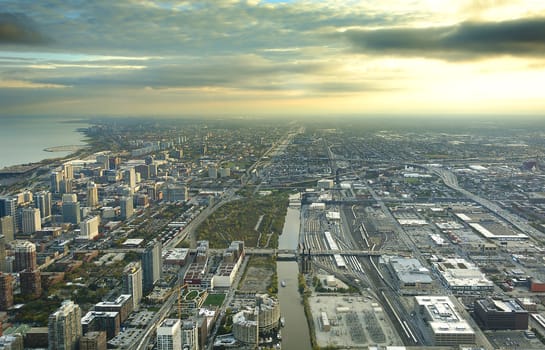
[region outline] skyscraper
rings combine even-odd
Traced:
[[[73,180],[74,178],[73,166],[69,163],[65,163],[64,165],[63,163],[63,170],[64,178],[67,180]]]
[[[40,210],[36,208],[29,207],[23,208],[22,213],[22,234],[30,234],[34,233],[39,230],[41,230],[41,225]]]
[[[10,308],[13,304],[13,278],[10,274],[0,273],[0,310],[5,311]]]
[[[117,156],[113,156],[109,158],[109,169],[118,169],[120,164],[121,164],[121,158]]]
[[[93,208],[97,207],[99,202],[98,199],[98,190],[96,184],[93,182],[89,182],[87,186],[87,206]]]
[[[17,223],[18,214],[17,209],[17,199],[12,197],[0,197],[0,217],[12,216],[13,231],[18,232],[19,227]]]
[[[62,202],[65,203],[74,203],[78,201],[78,199],[77,194],[73,193],[69,193],[67,194],[63,194],[62,197]]]
[[[120,200],[120,205],[121,217],[124,219],[130,218],[134,213],[133,202],[133,198],[131,197],[122,197]]]
[[[149,165],[144,164],[140,164],[135,167],[135,171],[140,174],[143,179],[149,179],[150,177],[150,172]]]
[[[82,333],[81,318],[81,310],[79,306],[70,300],[66,300],[62,304],[60,308],[49,316],[48,323],[48,342],[49,350],[76,350]]]
[[[103,154],[98,154],[96,157],[96,163],[103,169],[109,170],[110,169],[109,164],[109,155],[107,154],[101,153]]]
[[[162,268],[162,259],[161,255],[162,251],[162,246],[161,241],[153,240],[148,242],[142,255],[143,284],[143,288],[144,294],[152,290],[155,283],[161,278]]]
[[[81,222],[80,215],[80,203],[78,202],[63,202],[62,206],[62,210],[63,222],[69,223],[77,225]]]
[[[165,319],[161,325],[157,329],[157,350],[182,350],[181,335],[181,324],[180,320],[176,319]]]
[[[41,274],[39,270],[29,271],[25,270],[25,271],[20,272],[20,281],[21,293],[24,295],[32,296],[33,298],[37,298],[41,295],[42,291],[41,282]]]
[[[43,219],[47,218],[51,216],[51,210],[52,202],[51,193],[47,191],[42,191],[34,194],[34,199],[35,207],[39,209],[41,218]]]
[[[73,192],[73,180],[71,179],[62,179],[60,182],[60,193],[62,193],[64,194]]]
[[[2,234],[0,234],[0,272],[6,272],[6,245],[5,236]]]
[[[17,240],[12,244],[14,252],[15,257],[14,266],[14,271],[19,272],[25,270],[32,271],[36,270],[37,266],[36,259],[36,246],[32,242],[24,240]]]
[[[131,190],[135,190],[134,189],[136,186],[136,172],[134,167],[131,167],[126,170],[125,171],[123,175],[125,183],[129,186]]]
[[[80,223],[80,238],[91,240],[98,236],[99,232],[99,228],[100,218],[99,216],[94,216],[92,217],[87,219]]]
[[[4,235],[5,239],[5,242],[8,243],[14,240],[14,230],[13,217],[11,216],[3,216],[5,217],[0,217],[0,234]]]
[[[60,183],[62,179],[62,173],[58,172],[52,172],[50,176],[51,186],[51,192],[55,193],[59,193],[61,192]]]
[[[133,309],[136,310],[139,308],[139,304],[142,297],[142,293],[143,273],[140,262],[131,262],[124,268],[123,275],[123,294],[128,294],[132,295],[133,305]]]

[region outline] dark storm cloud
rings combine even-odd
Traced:
[[[355,51],[368,53],[383,53],[425,57],[436,57],[448,60],[471,59],[494,55],[533,56],[545,56],[545,18],[536,18],[499,22],[465,22],[455,26],[424,28],[403,28],[368,30],[348,30],[343,34],[352,45]]]
[[[26,15],[19,13],[0,13],[0,44],[42,44],[48,42],[47,38],[36,29],[36,24]]]

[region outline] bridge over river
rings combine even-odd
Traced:
[[[270,249],[250,248],[246,248],[245,253],[249,255],[271,255],[276,256],[277,260],[284,261],[297,260],[298,257],[303,255],[302,251],[294,249]],[[347,256],[379,256],[384,253],[380,251],[368,250],[321,250],[319,251],[315,251],[305,252],[304,255],[310,256],[332,256],[336,255]]]

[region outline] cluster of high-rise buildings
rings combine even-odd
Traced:
[[[191,176],[200,177],[209,169],[209,178],[218,178],[222,184],[232,180],[230,168],[223,166],[225,160],[209,155],[204,159],[182,162],[183,153],[180,139],[177,144],[170,142],[131,142],[133,159],[123,159],[109,152],[101,152],[86,160],[74,160],[50,168],[50,174],[35,180],[32,189],[0,197],[0,311],[16,314],[19,306],[15,304],[21,294],[24,303],[41,296],[52,284],[60,282],[72,268],[92,261],[98,254],[98,249],[106,249],[121,242],[115,230],[131,219],[136,219],[136,214],[155,202],[180,204],[190,198],[187,184]],[[104,286],[114,288],[105,301],[90,306],[80,301],[84,312],[73,302],[65,302],[49,319],[47,335],[50,348],[63,349],[78,347],[82,349],[100,348],[123,332],[121,325],[127,320],[128,314],[141,308],[142,299],[152,291],[162,277],[163,266],[161,237],[147,237],[137,247],[138,259],[128,259],[120,278],[121,286],[110,281],[118,277],[104,275]],[[216,275],[211,275],[208,287],[213,287],[212,278],[220,287],[229,287],[242,261],[244,246],[242,242],[234,242],[224,253]],[[190,344],[206,341],[206,333],[216,315],[205,314],[200,321],[180,322],[181,345],[185,349]],[[200,210],[207,204],[206,200],[215,195],[208,193],[191,205]],[[73,281],[73,286],[88,288],[87,280]],[[171,281],[162,281],[159,292],[172,287]],[[205,158],[207,146],[206,142],[199,151]],[[63,266],[62,273],[55,270],[57,266]],[[48,266],[54,266],[55,272],[49,272]],[[73,325],[77,318],[79,327]],[[128,232],[123,238],[131,238]],[[202,253],[196,260],[203,259]],[[178,266],[180,259],[175,259]]]
[[[13,306],[14,295],[14,287],[20,290],[22,295],[31,296],[35,298],[40,296],[42,292],[40,272],[37,267],[36,252],[36,246],[32,242],[24,240],[13,240],[10,244],[13,255],[9,259],[6,257],[5,248],[0,249],[0,258],[3,262],[3,272],[0,272],[0,310],[6,310]],[[2,244],[3,237],[0,237],[0,244]],[[5,272],[10,271],[10,273]]]

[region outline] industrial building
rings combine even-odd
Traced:
[[[426,320],[430,328],[434,346],[457,346],[461,344],[475,344],[475,333],[467,321],[462,318],[455,309],[454,305],[448,296],[415,296],[416,306],[416,312]]]
[[[420,261],[414,258],[396,257],[390,257],[387,261],[387,266],[391,274],[394,278],[394,280],[399,292],[404,295],[418,295],[429,294],[429,292],[432,288],[433,282],[428,269],[421,265]]]

